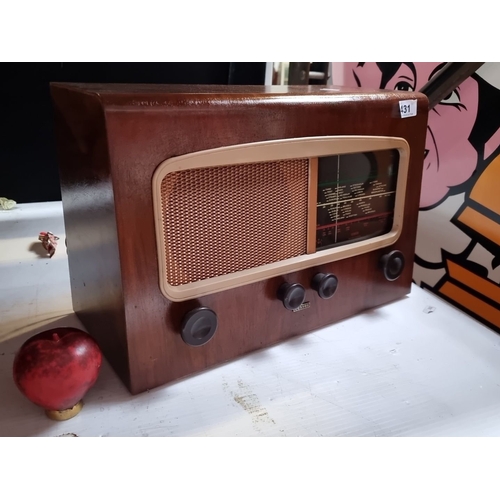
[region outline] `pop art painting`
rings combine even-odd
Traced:
[[[500,63],[486,63],[474,75],[467,79],[429,112],[426,145],[420,201],[420,208],[413,279],[416,284],[433,292],[500,332]],[[371,89],[420,90],[446,63],[394,63],[356,62],[352,63],[332,63],[332,84]]]

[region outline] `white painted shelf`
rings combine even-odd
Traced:
[[[15,354],[24,340],[50,326],[82,326],[72,312],[61,203],[20,204],[15,210],[0,212],[0,436],[56,436],[71,433],[81,436],[478,436],[500,436],[500,339],[497,334],[438,298],[415,286],[406,298],[331,326],[247,356],[190,378],[132,397],[105,362],[98,381],[85,398],[85,406],[78,416],[66,422],[54,422],[46,418],[43,411],[24,398],[12,382],[12,366]],[[51,260],[36,252],[38,232],[48,230],[62,238],[55,255]]]

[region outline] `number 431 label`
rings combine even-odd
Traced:
[[[406,101],[401,101],[399,102],[400,114],[401,118],[411,117],[417,115],[417,100],[404,100]]]

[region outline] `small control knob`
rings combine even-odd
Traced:
[[[328,299],[332,297],[336,291],[338,284],[338,280],[336,276],[330,273],[318,273],[313,277],[311,285],[313,289],[317,291],[319,296],[323,299]]]
[[[302,305],[304,301],[305,297],[305,290],[303,286],[298,283],[283,283],[279,288],[277,293],[278,299],[282,301],[285,308],[292,311],[296,309]]]
[[[404,268],[405,263],[405,259],[403,253],[397,250],[394,250],[382,256],[380,261],[380,265],[383,271],[385,278],[389,281],[393,281],[397,279],[401,275]]]
[[[181,336],[185,343],[191,346],[200,346],[206,344],[214,335],[217,328],[218,322],[216,313],[208,307],[199,307],[190,311],[184,316],[181,328]]]

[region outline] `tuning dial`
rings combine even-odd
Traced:
[[[206,344],[214,335],[216,331],[218,323],[216,313],[208,307],[199,307],[192,310],[185,315],[181,327],[181,336],[185,343],[191,346],[200,346]]]
[[[288,283],[283,283],[279,288],[277,293],[278,299],[282,301],[285,308],[289,310],[295,310],[303,304],[305,297],[305,290],[303,286],[297,283],[290,284]]]
[[[338,280],[336,276],[330,273],[317,273],[313,278],[311,285],[313,289],[317,291],[319,296],[323,299],[328,299],[332,297],[336,291],[338,284]]]
[[[394,250],[382,256],[380,262],[385,278],[389,281],[393,281],[397,279],[401,275],[404,268],[405,263],[405,259],[403,253],[397,250]]]

